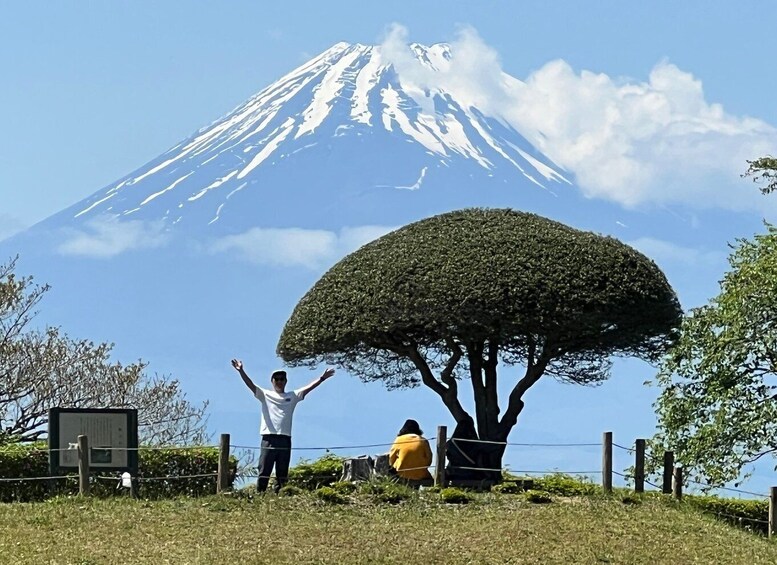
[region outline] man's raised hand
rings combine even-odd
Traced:
[[[333,368],[327,368],[322,375],[322,380],[325,380],[331,377],[335,373],[335,369]]]
[[[232,366],[238,371],[241,372],[243,369],[243,364],[241,360],[236,359],[232,359],[231,362]]]

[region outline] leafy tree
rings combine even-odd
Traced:
[[[680,338],[662,365],[656,381],[663,389],[656,403],[660,431],[654,439],[654,448],[672,450],[690,478],[717,487],[738,478],[749,464],[764,456],[777,454],[777,294],[777,228],[767,223],[765,233],[737,241],[729,258],[730,269],[720,283],[720,293],[706,305],[691,310],[682,322]],[[747,175],[769,184],[761,189],[765,194],[777,188],[777,159],[765,158],[751,162]]]
[[[470,209],[435,216],[404,227],[362,247],[331,268],[299,302],[283,330],[276,350],[289,365],[328,363],[341,365],[365,381],[383,381],[389,389],[424,385],[436,392],[457,422],[470,418],[459,400],[459,382],[466,377],[471,381],[478,435],[483,440],[505,441],[524,407],[523,396],[544,374],[569,383],[592,385],[609,378],[610,355],[631,355],[655,361],[664,353],[673,328],[679,324],[681,311],[675,294],[654,262],[615,239],[577,230],[536,215],[503,209]],[[499,363],[523,366],[523,374],[510,374],[512,388],[502,413],[499,405],[497,381]],[[487,464],[493,468],[501,464],[502,449],[490,454]]]
[[[145,373],[146,363],[141,362],[125,365],[109,360],[113,345],[69,338],[58,327],[41,330],[30,329],[34,310],[49,287],[34,285],[31,277],[18,277],[14,274],[16,259],[0,267],[0,441],[32,441],[45,435],[49,408],[57,406],[76,408],[137,408],[141,441],[151,444],[202,443],[206,438],[206,403],[198,406],[188,401],[177,380],[158,375],[150,376]]]
[[[777,190],[777,158],[767,156],[753,161],[748,161],[749,166],[744,176],[752,177],[753,181],[762,184],[759,188],[764,195]]]

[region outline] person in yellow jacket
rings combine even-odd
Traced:
[[[428,468],[432,463],[432,453],[428,441],[422,437],[423,433],[417,421],[408,418],[401,428],[389,453],[389,463],[401,478],[412,480],[423,480],[432,478]]]

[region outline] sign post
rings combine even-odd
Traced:
[[[138,472],[138,430],[137,409],[91,409],[63,408],[57,407],[49,410],[49,460],[51,475],[56,476],[66,472],[75,472],[79,466],[79,436],[88,436],[88,469],[129,472],[134,477]]]

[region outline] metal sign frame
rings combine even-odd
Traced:
[[[110,471],[126,471],[134,475],[138,475],[138,421],[136,409],[114,409],[64,408],[56,407],[49,410],[49,464],[52,475],[58,475],[63,470],[77,470],[77,460],[71,465],[62,459],[63,450],[77,442],[77,435],[87,435],[89,443],[89,468]],[[95,431],[97,425],[104,431],[110,429],[107,437],[90,437],[88,427]],[[76,437],[62,438],[63,428],[77,429]],[[113,464],[113,455],[116,451],[125,452],[125,456],[121,458],[123,464]]]

